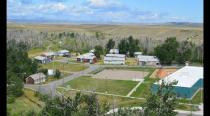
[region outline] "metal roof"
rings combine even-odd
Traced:
[[[110,49],[109,53],[119,53],[119,49]]]
[[[125,58],[125,55],[123,54],[106,54],[106,57],[118,57]]]
[[[34,59],[39,60],[44,60],[48,58],[41,56],[37,56],[35,57],[34,58]]]
[[[125,61],[125,58],[121,57],[109,57],[105,56],[104,59],[104,61]]]
[[[155,56],[142,55],[138,55],[138,57],[137,55],[138,61],[158,61],[159,63],[159,59]]]
[[[29,76],[29,77],[33,78],[35,80],[39,79],[40,78],[45,78],[47,76],[42,73],[37,73]]]
[[[97,57],[92,53],[86,53],[84,54],[83,54],[79,56],[77,56],[77,58],[84,59],[93,59]]]
[[[65,53],[69,53],[69,51],[67,50],[59,50],[58,52],[62,54]]]
[[[177,85],[174,86],[188,87],[192,87],[198,80],[203,79],[203,67],[187,66],[186,66],[169,75],[163,79],[166,82],[171,82],[175,80],[178,81]],[[154,84],[161,84],[162,80],[159,81]]]

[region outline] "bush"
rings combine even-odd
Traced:
[[[7,103],[10,103],[8,104],[15,102],[15,98],[12,94],[11,96],[7,96]]]
[[[57,69],[56,68],[54,77],[56,78],[60,78],[61,74],[59,70]]]

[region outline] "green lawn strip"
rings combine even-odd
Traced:
[[[145,98],[149,96],[151,93],[151,88],[152,84],[158,80],[159,79],[149,78],[151,74],[152,74],[155,69],[152,69],[149,73],[144,79],[144,82],[137,88],[135,92],[132,92],[134,93],[130,96],[135,97],[141,97]]]
[[[203,90],[199,90],[196,94],[192,99],[193,100],[190,100],[182,98],[178,100],[180,103],[194,104],[199,104],[203,102]],[[202,93],[202,97],[201,99],[201,95]]]
[[[180,110],[193,111],[198,111],[199,110],[198,106],[190,105],[183,104],[179,104],[176,106],[176,110]]]
[[[37,112],[41,111],[42,108],[44,106],[44,102],[40,101],[39,98],[34,96],[34,91],[28,89],[24,89],[24,95],[15,99],[15,102],[10,104],[7,104],[7,107],[10,111],[11,115],[22,115],[20,114],[26,112],[30,110],[35,110],[33,111]],[[42,107],[41,107],[39,106],[43,106]]]
[[[85,90],[89,91],[104,92],[104,94],[107,90],[107,93],[114,94],[123,95],[127,95],[130,90],[132,90],[133,86],[134,88],[138,82],[133,81],[117,80],[109,80],[97,79],[86,76],[82,76],[82,77],[77,78],[64,84],[65,86],[69,85],[70,87],[74,89]]]
[[[60,71],[64,70],[62,71],[76,72],[84,70],[87,68],[88,68],[88,66],[77,64],[70,64],[58,62],[50,62],[52,63],[42,64],[41,65],[42,68],[53,69],[59,69]]]
[[[153,72],[154,70],[154,68],[146,67],[105,67],[105,69],[115,69],[126,70],[139,71],[149,72]]]

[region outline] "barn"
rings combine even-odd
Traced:
[[[142,55],[138,55],[137,57],[138,65],[143,66],[160,66],[160,64],[159,59],[155,56]]]
[[[124,54],[106,54],[106,56],[104,58],[104,64],[119,64],[124,65],[125,63],[125,58],[126,58]]]
[[[77,61],[79,62],[83,62],[96,63],[97,61],[97,60],[96,56],[92,53],[87,53],[83,54],[79,56],[77,56]]]
[[[186,98],[192,98],[192,97],[196,92],[197,91],[201,88],[203,88],[203,67],[187,66],[184,67],[169,75],[163,79],[159,81],[154,83],[151,88],[153,93],[156,93],[158,89],[160,84],[161,84],[162,80],[164,80],[166,83],[174,81],[178,81],[177,85],[174,85],[174,91],[177,95],[177,97]]]
[[[38,84],[44,82],[45,82],[46,78],[46,77],[47,76],[42,73],[39,73],[31,75],[24,80],[26,80],[26,84]]]
[[[41,56],[37,56],[33,58],[35,59],[34,60],[38,62],[39,63],[43,64],[48,63],[52,61],[53,60],[47,57]]]

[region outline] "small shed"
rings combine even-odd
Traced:
[[[160,66],[160,64],[159,59],[155,56],[142,55],[138,55],[137,58],[138,64],[141,66]]]
[[[110,49],[109,53],[112,54],[119,54],[119,49]]]
[[[46,77],[47,76],[42,73],[37,73],[32,75],[31,75],[24,80],[26,80],[26,84],[37,84],[45,82],[46,78]]]
[[[34,57],[34,60],[38,62],[39,63],[43,64],[48,63],[52,61],[52,59],[42,56],[38,56]]]
[[[134,52],[135,59],[136,57],[137,59],[138,55],[142,55],[142,52]]]
[[[57,54],[54,52],[44,52],[46,53],[42,53],[41,56],[46,57],[52,60],[55,56]]]
[[[57,53],[59,56],[68,57],[70,56],[70,52],[67,50],[59,50]]]

